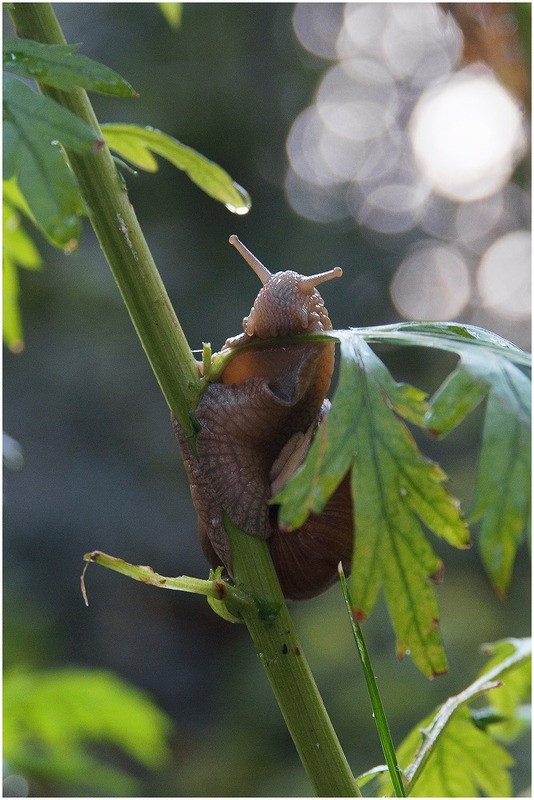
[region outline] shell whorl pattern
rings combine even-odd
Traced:
[[[342,561],[346,572],[350,571],[353,537],[353,510],[349,475],[344,478],[321,513],[311,515],[301,528],[289,532],[279,525],[277,508],[271,498],[304,459],[313,437],[319,434],[327,419],[329,403],[326,399],[334,365],[334,342],[277,342],[275,338],[333,329],[317,285],[343,274],[339,268],[307,277],[292,271],[272,273],[234,235],[229,239],[258,276],[263,284],[249,315],[244,321],[244,333],[226,340],[223,349],[236,349],[216,381],[208,384],[194,412],[199,427],[194,446],[174,418],[173,423],[182,452],[198,517],[198,530],[203,551],[213,567],[223,563],[229,575],[233,575],[231,546],[223,524],[224,512],[246,533],[266,540],[285,596],[294,599],[313,597],[327,588],[337,577],[337,564]],[[267,340],[254,342],[255,347],[246,347],[252,338]]]

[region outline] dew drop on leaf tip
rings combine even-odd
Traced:
[[[229,211],[238,215],[244,215],[248,213],[249,209],[247,206],[235,206],[230,203],[225,203],[225,206]]]

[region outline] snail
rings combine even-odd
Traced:
[[[213,568],[222,563],[232,578],[232,566],[230,544],[222,522],[224,512],[243,531],[267,540],[284,596],[295,600],[313,597],[328,588],[336,578],[339,561],[349,572],[353,542],[353,515],[349,475],[345,477],[320,513],[311,515],[298,530],[283,530],[277,521],[277,507],[270,502],[303,461],[313,438],[329,410],[330,404],[326,398],[334,366],[334,342],[276,342],[306,332],[315,333],[333,329],[317,285],[342,275],[340,267],[307,278],[291,270],[272,274],[233,234],[230,241],[256,273],[263,284],[249,314],[243,321],[243,333],[226,340],[221,352],[231,349],[236,352],[216,381],[208,384],[194,412],[200,428],[193,445],[174,418],[173,423],[183,457],[198,518],[198,530],[203,551]],[[260,346],[243,348],[253,342]]]

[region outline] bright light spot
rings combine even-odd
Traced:
[[[429,90],[422,95],[412,115],[410,129],[415,156],[422,173],[436,192],[460,201],[476,200],[494,193],[507,182],[518,159],[524,152],[526,141],[521,111],[506,90],[489,74],[478,75],[465,69],[440,87]]]
[[[340,182],[345,181],[352,181],[365,156],[365,143],[347,139],[326,128],[321,133],[319,144],[319,150],[326,166],[332,175],[336,177]]]
[[[531,237],[529,231],[519,230],[504,235],[490,246],[481,260],[477,277],[478,290],[483,304],[501,316],[516,320],[529,319],[531,305]]]
[[[293,25],[295,33],[303,47],[315,54],[327,58],[336,58],[336,43],[342,20],[342,7],[337,9],[330,3],[298,3],[295,8],[293,19]]]
[[[381,54],[381,39],[388,12],[388,6],[384,3],[349,3],[345,5],[344,23],[337,42],[337,54],[340,59],[351,57],[356,53]]]
[[[393,74],[399,78],[407,78],[416,83],[426,83],[451,70],[460,60],[462,49],[462,35],[451,15],[443,14],[435,3],[398,3],[389,5],[389,15],[382,37],[383,54]]]
[[[426,242],[412,250],[399,266],[391,284],[390,293],[394,304],[401,315],[408,319],[431,320],[444,320],[453,319],[458,316],[470,299],[470,283],[468,269],[460,253],[453,247],[433,242]]]
[[[362,151],[362,157],[355,176],[366,192],[370,188],[391,182],[391,176],[403,160],[403,149],[400,136],[396,137],[398,141],[394,145],[389,135],[385,135],[379,138],[364,143]]]
[[[336,66],[328,70],[321,82],[317,95],[317,107],[325,126],[342,136],[355,140],[365,140],[381,135],[395,115],[397,103],[397,90],[391,78],[387,81],[383,72],[377,82],[365,80],[361,83],[356,80],[354,75],[342,66]],[[370,74],[375,78],[376,70]]]

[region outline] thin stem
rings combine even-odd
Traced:
[[[227,519],[226,526],[232,542],[234,568],[237,586],[233,587],[221,580],[204,580],[183,576],[173,578],[160,575],[149,566],[135,565],[99,551],[84,554],[84,561],[99,564],[135,580],[161,588],[204,594],[212,600],[225,602],[228,610],[238,614],[246,624],[307,774],[318,796],[361,796],[327,713],[297,637],[265,542],[241,532]],[[82,593],[87,604],[84,569],[81,579]],[[255,591],[252,596],[244,587],[254,586]]]
[[[243,617],[305,769],[318,796],[347,797],[361,796],[357,785],[326,710],[296,634],[293,623],[283,597],[267,546],[265,541],[242,532],[226,520],[226,528],[231,540],[235,579],[238,587],[254,587],[254,597],[259,595],[257,611],[242,611]]]
[[[153,570],[152,566],[144,565],[135,565],[101,551],[94,551],[84,554],[84,561],[98,564],[140,582],[162,588],[200,594],[217,599],[223,599],[226,593],[221,588],[222,583],[229,590],[233,589],[222,581],[218,582],[210,580],[205,580],[187,576],[171,577],[163,576]]]
[[[385,758],[396,797],[406,797],[402,776],[402,771],[398,763],[387,719],[378,688],[369,655],[360,625],[354,618],[352,611],[353,605],[344,573],[340,563],[339,568],[340,579],[353,633],[362,665],[376,725],[383,752]]]
[[[191,413],[199,396],[200,380],[195,360],[171,304],[128,197],[126,189],[107,147],[103,146],[99,150],[82,155],[67,151],[70,164],[75,174],[88,209],[90,219],[150,363],[169,406],[186,432],[191,435],[193,431]],[[64,36],[50,4],[46,3],[12,3],[8,9],[18,35],[51,44],[65,44]],[[41,91],[77,115],[101,135],[99,125],[86,92],[81,89],[65,92],[38,83]]]
[[[154,571],[152,567],[147,565],[135,565],[101,551],[96,550],[85,554],[83,558],[87,562],[81,577],[82,594],[87,606],[88,600],[85,584],[85,574],[89,563],[96,563],[120,574],[146,584],[161,588],[203,595],[213,601],[224,602],[237,613],[241,614],[243,609],[255,607],[253,599],[248,595],[231,585],[221,578],[215,576],[207,580],[186,576],[172,577],[164,576]],[[227,613],[224,618],[229,618]]]

